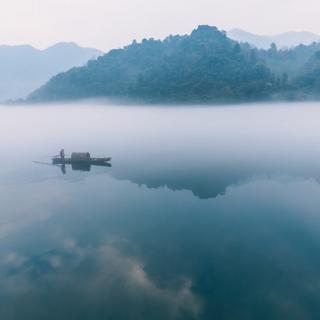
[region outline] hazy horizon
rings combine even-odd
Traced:
[[[274,1],[267,2],[254,0],[245,0],[236,2],[229,0],[205,0],[191,1],[187,3],[181,0],[172,1],[166,0],[157,0],[153,1],[139,0],[134,2],[127,0],[113,0],[106,2],[99,0],[54,0],[25,0],[22,4],[19,0],[4,1],[0,15],[0,28],[7,32],[0,34],[0,44],[7,45],[18,45],[29,44],[36,48],[43,49],[59,42],[73,42],[85,47],[92,47],[105,51],[126,45],[134,39],[139,40],[152,37],[162,39],[170,34],[187,34],[199,25],[204,24],[215,26],[226,31],[236,28],[260,35],[270,35],[292,31],[306,31],[320,34],[320,27],[318,23],[318,2],[311,0],[305,2],[288,0],[283,1],[279,4]]]
[[[100,48],[79,44],[78,42],[70,40],[68,41],[63,39],[52,43],[42,47],[35,45],[31,43],[18,43],[14,44],[0,43],[0,47],[3,46],[13,47],[16,46],[18,47],[29,46],[37,50],[44,51],[53,47],[60,44],[72,44],[85,49],[95,49],[106,53],[114,48],[108,48],[106,51]],[[242,31],[256,36],[265,37],[273,37],[293,33],[308,33],[313,34],[316,36],[320,36],[320,32],[319,34],[312,31],[306,30],[290,30],[282,32],[270,34],[261,34],[253,32],[249,30],[242,29],[237,27],[226,30],[219,28],[219,26],[213,26],[218,28],[220,31],[224,31],[228,33],[228,37],[230,37],[229,32],[236,30]],[[132,39],[132,41],[128,41],[128,43],[125,43],[117,48],[121,48],[129,44],[136,39]],[[183,34],[189,34],[199,26],[197,25],[189,32]],[[162,40],[170,34],[169,33],[168,35],[158,39]],[[182,33],[177,35],[183,35]],[[143,36],[139,41],[143,39]]]

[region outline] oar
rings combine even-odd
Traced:
[[[56,166],[60,167],[60,165],[56,164],[48,163],[44,162],[32,161],[33,163],[43,165],[52,166]]]

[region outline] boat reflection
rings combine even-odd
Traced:
[[[43,165],[59,167],[64,175],[67,174],[67,166],[71,166],[72,171],[77,171],[90,172],[92,167],[108,167],[108,168],[112,167],[112,166],[110,162],[100,163],[88,163],[84,162],[66,163],[61,163],[59,164],[54,161],[51,163],[49,163],[43,162],[34,161],[32,162],[38,164]]]
[[[63,174],[66,174],[67,172],[66,167],[67,165],[71,165],[72,171],[77,171],[90,172],[92,166],[107,167],[112,167],[111,163],[97,164],[84,163],[78,162],[79,163],[66,164],[64,163],[60,165],[54,164],[52,164],[60,167]]]

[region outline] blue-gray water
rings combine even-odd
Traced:
[[[231,107],[118,107],[90,105],[7,107],[0,109],[0,320],[56,320],[207,319],[318,319],[320,311],[320,104],[268,104]],[[74,171],[68,166],[64,175],[60,167],[47,164],[62,146],[68,154],[72,151],[90,151],[93,156],[112,156],[112,168],[92,167],[90,171]]]

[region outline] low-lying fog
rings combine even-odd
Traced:
[[[23,162],[57,154],[60,148],[64,147],[66,152],[79,151],[88,151],[97,155],[109,155],[115,158],[127,156],[128,161],[139,160],[141,156],[152,159],[158,157],[173,161],[177,157],[201,163],[215,161],[275,161],[288,166],[306,161],[317,165],[320,154],[320,129],[319,125],[320,111],[320,103],[270,104],[211,107],[175,107],[147,106],[143,107],[127,106],[106,106],[92,103],[87,105],[70,104],[66,105],[6,106],[0,108],[0,147],[3,155],[2,162]]]

